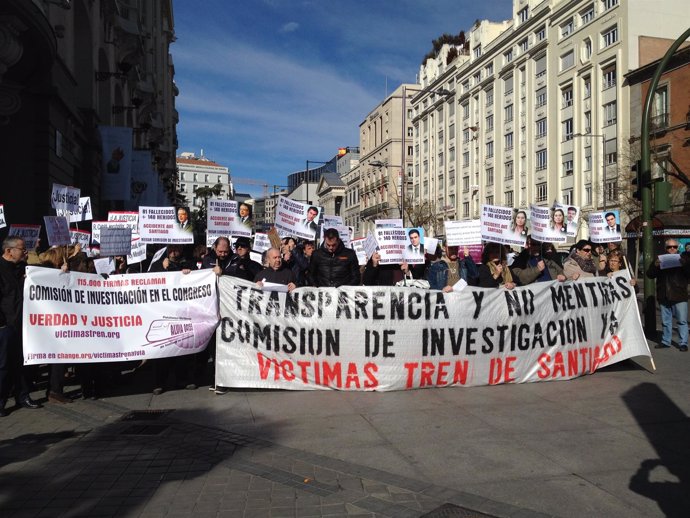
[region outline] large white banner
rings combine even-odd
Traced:
[[[114,276],[104,279],[99,275],[74,272],[63,273],[59,270],[28,266],[24,291],[23,324],[24,364],[93,362],[135,360],[192,354],[204,349],[217,324],[217,295],[215,275],[211,270],[194,271],[186,275],[179,272],[149,273]]]
[[[639,317],[635,293],[625,273],[616,277],[595,278],[579,281],[538,283],[512,290],[471,288],[447,294],[440,291],[393,287],[298,288],[291,293],[264,293],[250,283],[225,275],[219,279],[221,323],[217,331],[216,384],[221,386],[287,389],[398,390],[445,386],[473,386],[569,379],[594,372],[599,368],[633,357],[651,357]]]

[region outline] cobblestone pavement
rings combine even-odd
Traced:
[[[336,459],[282,446],[263,440],[177,419],[173,410],[133,411],[108,401],[75,401],[69,405],[48,405],[42,410],[18,410],[2,420],[0,435],[0,513],[3,517],[94,517],[99,516],[157,518],[348,516],[433,517],[544,516],[484,498]]]

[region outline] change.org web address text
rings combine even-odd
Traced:
[[[134,351],[104,352],[95,352],[69,353],[65,352],[51,353],[32,353],[28,355],[28,360],[45,359],[49,360],[56,359],[61,360],[65,359],[70,360],[89,360],[93,359],[100,360],[123,359],[131,359],[137,357],[145,356],[145,350],[136,350]]]
[[[120,339],[120,332],[118,331],[83,330],[55,330],[55,338],[107,338]]]

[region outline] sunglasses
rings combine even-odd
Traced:
[[[677,245],[670,245],[666,246],[666,249],[677,249],[680,247]]]
[[[587,252],[591,253],[592,252],[592,248],[583,248],[582,250],[583,252]]]

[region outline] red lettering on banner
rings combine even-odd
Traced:
[[[501,383],[507,383],[516,381],[513,375],[515,371],[514,362],[518,359],[514,356],[509,356],[504,359],[498,358],[492,358],[490,362],[489,373],[489,385],[493,385]]]
[[[597,345],[593,347],[585,347],[570,351],[565,355],[558,351],[553,357],[547,353],[541,354],[537,360],[538,368],[536,374],[541,379],[548,379],[565,378],[567,369],[567,377],[573,377],[589,373],[592,374],[598,369],[600,365],[606,362],[614,356],[622,351],[622,342],[618,336],[614,335],[610,341],[601,346]]]
[[[376,388],[379,384],[376,375],[378,368],[376,364],[371,362],[367,362],[364,367],[364,371],[366,378],[364,382],[364,387],[370,389]]]
[[[444,368],[450,366],[450,362],[441,362],[437,365],[431,362],[422,362],[421,368],[419,362],[409,362],[404,364],[404,368],[407,370],[406,389],[429,386],[444,386],[448,385],[447,377],[448,373]],[[454,367],[452,385],[458,384],[465,385],[467,381],[469,362],[467,359],[462,361],[456,361]],[[418,368],[419,370],[419,378],[417,381],[416,374]],[[433,375],[436,374],[436,379],[434,384]]]
[[[38,326],[69,325],[73,326],[77,324],[77,318],[76,314],[62,314],[58,313],[52,314],[37,314],[31,313],[29,320],[31,326]]]
[[[351,361],[348,366],[348,372],[346,380],[346,388],[351,388],[351,385],[354,384],[358,390],[360,387],[359,376],[358,376],[356,364]]]

